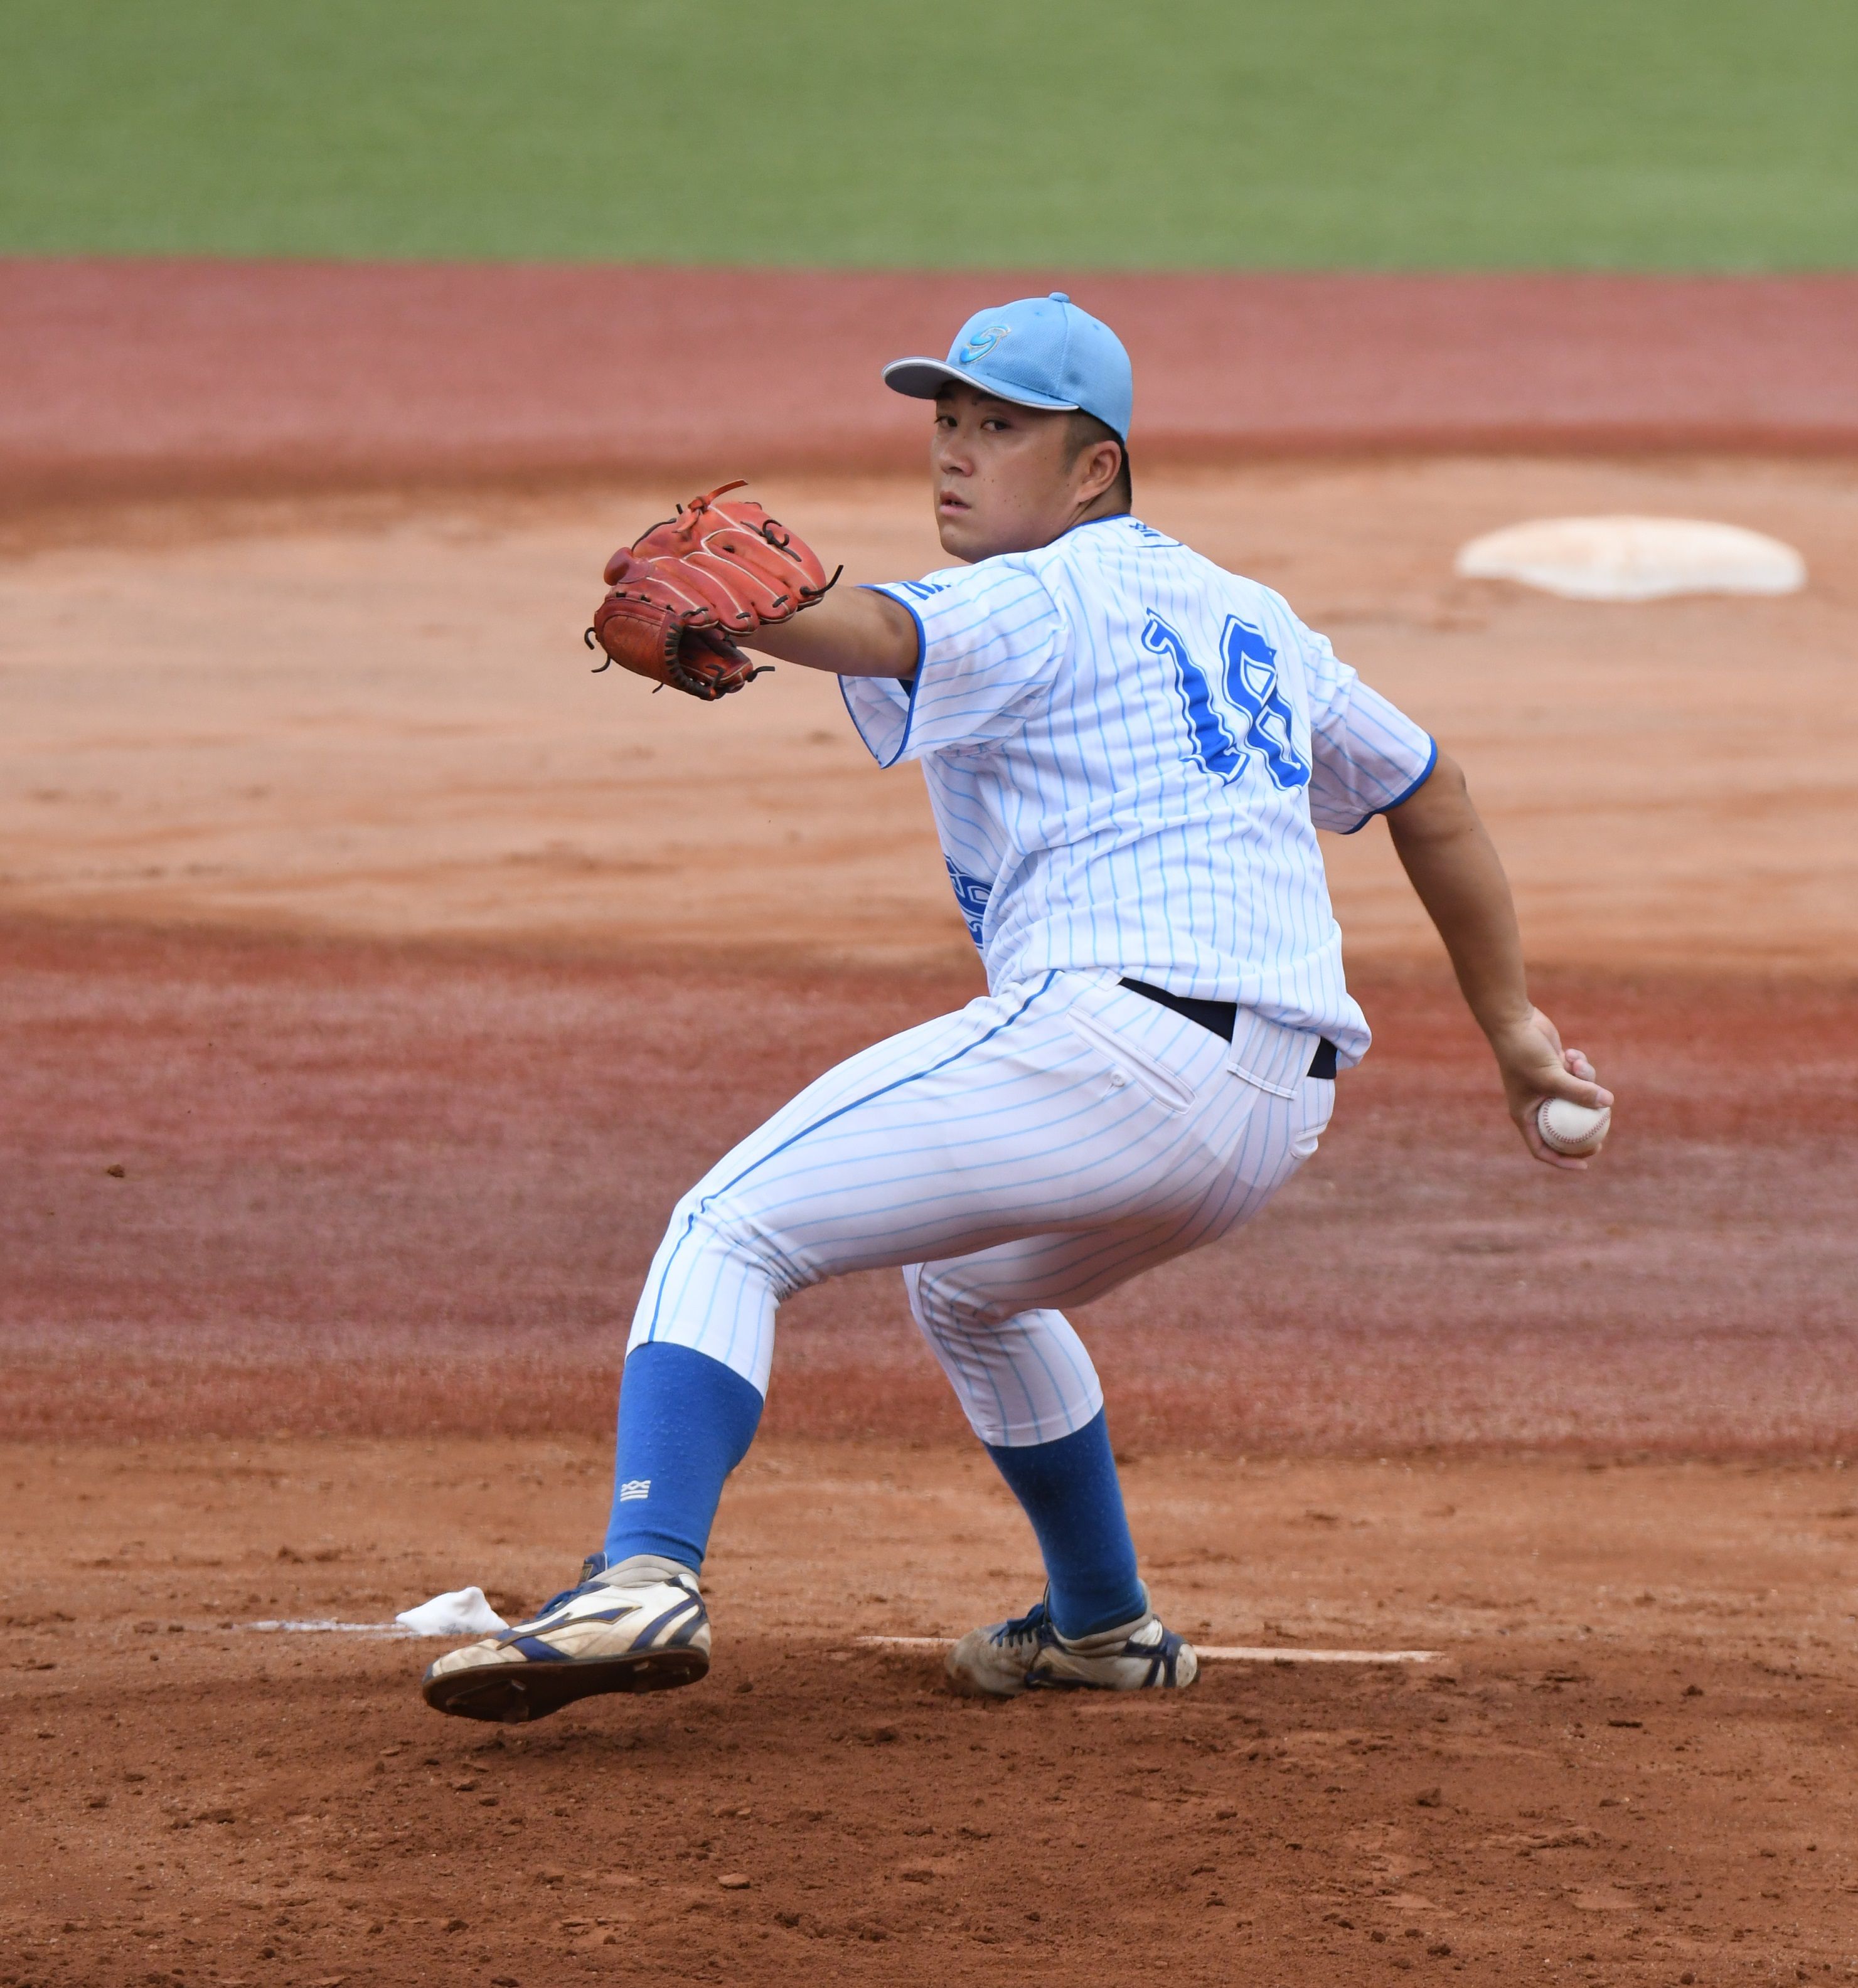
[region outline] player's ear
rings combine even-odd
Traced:
[[[1085,476],[1080,494],[1091,502],[1115,485],[1121,472],[1123,453],[1120,443],[1107,438],[1095,444],[1088,452]]]

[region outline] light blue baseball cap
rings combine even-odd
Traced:
[[[943,361],[923,357],[902,358],[885,367],[882,378],[895,391],[930,400],[949,382],[959,382],[1013,404],[1054,411],[1085,411],[1102,421],[1120,438],[1127,438],[1132,411],[1132,370],[1126,350],[1108,326],[1081,310],[1062,292],[1046,297],[1024,299],[976,313],[962,326]]]

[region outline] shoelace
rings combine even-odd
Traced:
[[[604,1570],[607,1563],[603,1557],[592,1555],[584,1566],[582,1579],[573,1586],[557,1594],[536,1609],[526,1620],[536,1621],[550,1614],[567,1601],[597,1584],[594,1577]],[[688,1587],[687,1583],[678,1580],[668,1584]]]
[[[997,1646],[1004,1648],[1015,1643],[1030,1641],[1036,1643],[1043,1641],[1048,1635],[1054,1634],[1044,1601],[1034,1604],[1024,1616],[1006,1621],[990,1640]]]
[[[555,1594],[534,1611],[533,1619],[548,1614],[592,1584],[594,1577],[605,1569],[607,1563],[604,1551],[597,1550],[587,1556],[583,1563],[577,1581],[569,1587]]]
[[[995,1646],[1004,1648],[1024,1641],[1067,1647],[1051,1620],[1044,1601],[1040,1601],[1024,1616],[1004,1622],[990,1640]],[[1130,1632],[1118,1655],[1152,1656],[1166,1649],[1167,1631],[1152,1617]],[[1141,1640],[1146,1630],[1149,1632],[1146,1641]]]

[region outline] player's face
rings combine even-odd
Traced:
[[[932,494],[941,546],[954,557],[969,562],[1047,545],[1088,513],[1115,472],[1115,451],[1108,450],[1109,476],[1092,471],[1098,452],[1088,448],[1073,455],[1067,416],[1012,404],[953,384],[937,397],[936,423],[930,452]]]

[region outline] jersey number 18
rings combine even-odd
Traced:
[[[1223,703],[1234,712],[1237,725],[1229,719],[1207,671],[1191,654],[1183,637],[1159,615],[1150,611],[1142,637],[1149,651],[1173,658],[1188,726],[1190,759],[1210,774],[1227,783],[1243,776],[1254,751],[1262,759],[1271,780],[1280,790],[1302,787],[1311,778],[1310,762],[1295,746],[1291,711],[1278,685],[1276,654],[1258,631],[1229,615],[1221,637]]]

